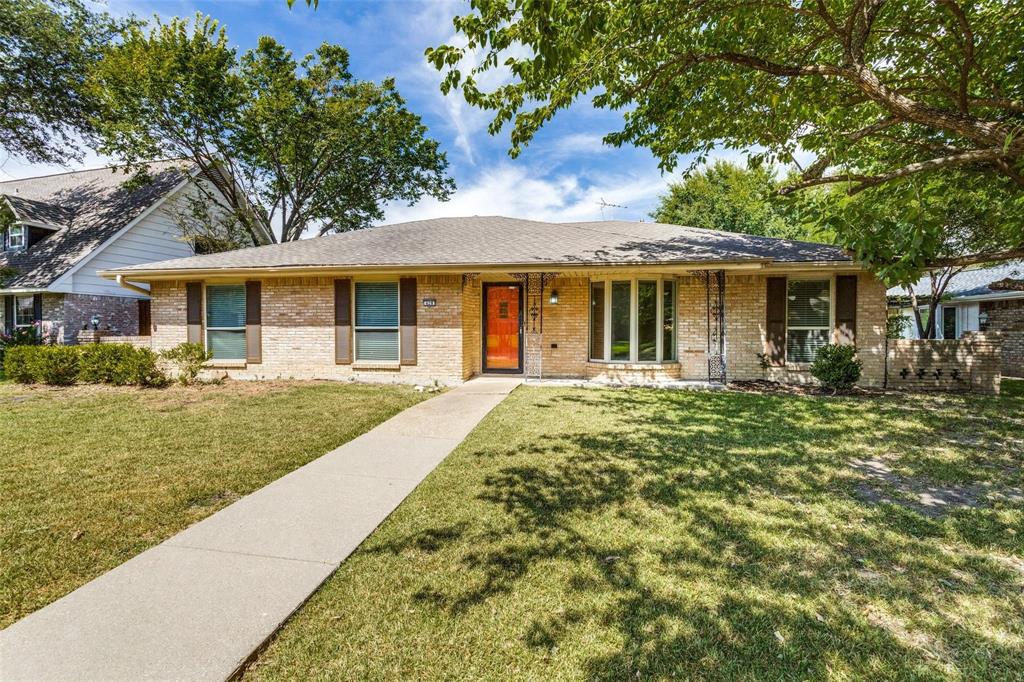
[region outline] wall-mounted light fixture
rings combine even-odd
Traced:
[[[559,295],[557,290],[552,290],[550,295],[549,302],[550,304],[555,305],[557,304],[559,299]]]

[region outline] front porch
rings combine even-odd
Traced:
[[[724,271],[673,272],[623,272],[610,275],[606,269],[592,272],[470,273],[462,275],[463,295],[463,349],[466,378],[480,374],[515,373],[529,380],[567,379],[603,385],[699,385],[726,382],[725,296],[726,278]]]

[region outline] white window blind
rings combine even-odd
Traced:
[[[799,363],[813,362],[819,349],[829,342],[831,326],[831,280],[798,280],[790,279],[787,284],[787,333],[786,346],[788,362]]]
[[[399,358],[399,290],[397,282],[355,282],[355,359],[359,361],[380,362],[397,362]]]
[[[207,285],[206,290],[206,312],[207,348],[215,359],[241,360],[246,358],[245,326],[246,320],[246,300],[245,285]]]

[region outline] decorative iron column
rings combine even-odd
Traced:
[[[529,319],[523,325],[529,324],[529,334],[523,333],[526,346],[524,356],[524,377],[529,378],[529,335],[533,334],[538,336],[537,362],[538,366],[537,378],[541,381],[543,373],[544,292],[548,284],[559,275],[555,272],[548,272],[530,273],[514,272],[510,275],[523,285],[524,291],[524,310]]]
[[[707,359],[709,382],[727,383],[726,358],[725,295],[725,270],[703,270],[691,273],[701,280],[705,287],[706,297]]]

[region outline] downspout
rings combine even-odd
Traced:
[[[130,283],[125,279],[124,275],[118,274],[115,279],[116,283],[123,288],[148,297],[151,296],[151,291],[135,284]]]

